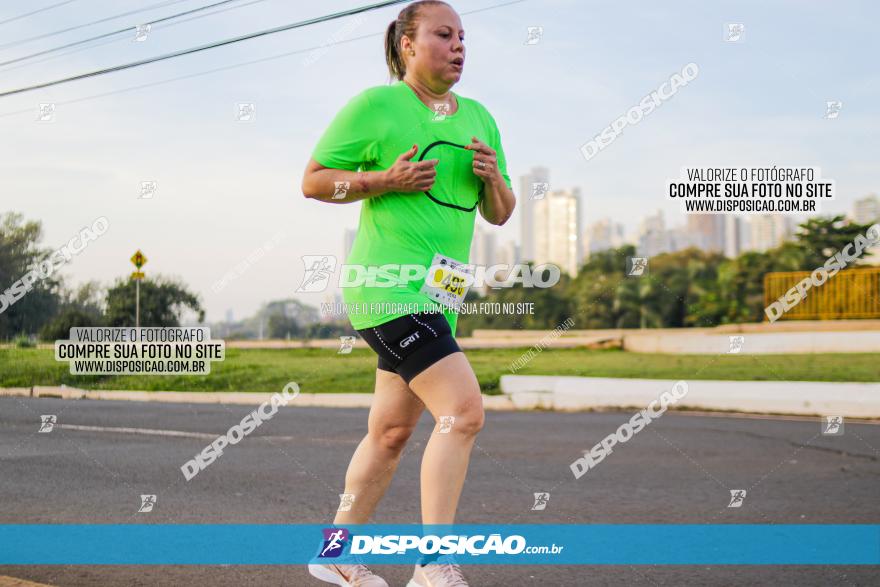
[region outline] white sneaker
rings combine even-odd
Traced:
[[[346,565],[328,564],[324,565],[318,564],[308,564],[308,570],[311,575],[323,581],[337,585],[341,587],[389,587],[387,582],[380,577],[374,574],[364,564],[350,564]]]
[[[409,582],[406,587],[469,587],[465,579],[458,564],[452,563],[444,563],[431,562],[424,566],[416,563],[413,577]]]

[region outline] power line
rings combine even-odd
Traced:
[[[61,57],[82,51],[118,42],[123,39],[109,39],[102,42],[64,52],[54,56],[13,67],[4,68],[3,72],[13,71],[21,68],[39,64]],[[267,0],[252,0],[243,4],[220,9],[208,13],[195,16],[176,22],[170,22],[158,27],[161,30],[203,18],[261,3]]]
[[[57,105],[66,105],[78,103],[138,90],[151,88],[156,86],[194,78],[279,59],[328,47],[357,41],[369,38],[384,36],[386,31],[383,31],[343,40],[325,43],[315,46],[248,61],[238,63],[166,79],[109,91],[79,98],[54,103]],[[510,0],[509,1],[459,13],[463,16],[491,10],[528,1],[526,0]],[[4,118],[17,115],[34,113],[34,108],[30,108],[7,112],[0,114],[0,118]]]
[[[33,54],[2,62],[0,62],[0,66],[3,66],[23,61],[47,54],[56,52],[65,49],[110,37],[136,29],[136,26],[130,26],[111,32],[105,33],[86,39],[77,41],[53,48],[44,50]],[[151,25],[196,13],[222,5],[240,1],[241,0],[222,0],[216,3],[192,9],[145,23]]]
[[[352,38],[291,51],[271,56],[219,67],[166,79],[123,88],[89,96],[53,103],[57,106],[73,104],[124,93],[153,87],[161,85],[194,78],[266,62],[312,51],[326,47],[338,45],[384,35],[384,31]],[[34,108],[29,108],[0,114],[0,118],[35,112]],[[512,3],[526,1],[524,0],[516,0]]]
[[[27,43],[36,40],[53,36],[94,25],[99,24],[134,14],[188,1],[190,0],[168,0],[139,9],[119,14],[87,23],[32,37],[0,45],[0,49],[5,49]]]
[[[44,12],[73,2],[77,0],[68,0],[52,5],[24,14],[1,21],[0,20],[0,25],[1,25],[18,20],[43,12]]]
[[[224,40],[174,52],[159,56],[69,77],[0,93],[0,98],[70,82],[111,73],[206,50],[285,31],[360,13],[404,2],[409,0],[388,0],[379,3],[293,23]]]
[[[114,43],[121,41],[122,39],[109,39],[93,43],[81,47],[40,59],[34,60],[28,63],[21,64],[13,67],[4,67],[0,73],[5,73],[51,61],[65,56]]]

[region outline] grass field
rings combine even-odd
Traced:
[[[212,363],[212,372],[206,376],[179,375],[113,376],[72,376],[67,362],[55,362],[53,351],[48,349],[0,349],[0,387],[18,387],[66,385],[88,389],[175,391],[231,391],[276,392],[290,381],[296,381],[304,392],[373,392],[376,355],[369,349],[358,349],[347,355],[339,355],[328,349],[256,350],[228,349],[225,361]],[[880,382],[880,362],[875,354],[773,355],[668,355],[632,353],[616,350],[553,349],[541,352],[516,375],[559,375],[630,378],[743,380],[748,381],[839,381]],[[527,349],[485,349],[466,351],[484,393],[498,394],[500,375],[510,374],[509,365]]]

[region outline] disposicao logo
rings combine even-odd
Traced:
[[[340,556],[344,549],[349,537],[349,533],[348,529],[326,528],[322,530],[324,538],[322,550],[317,558],[335,558]]]

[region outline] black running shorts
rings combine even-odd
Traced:
[[[399,317],[375,327],[356,331],[378,355],[378,369],[394,372],[398,373],[408,384],[416,375],[446,356],[461,350],[451,333],[451,328],[445,316],[441,313],[422,312]]]

